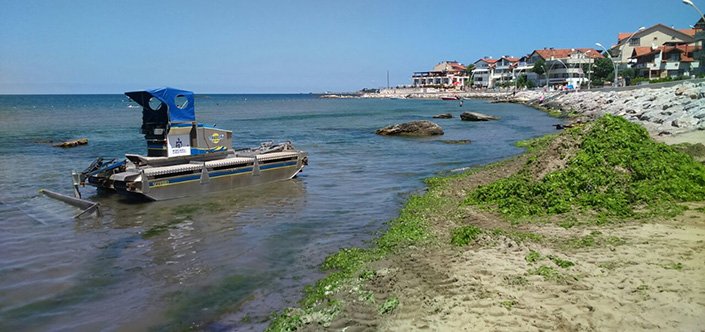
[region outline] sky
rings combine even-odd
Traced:
[[[506,1],[354,0],[300,1],[238,0],[167,1],[155,0],[43,0],[0,0],[0,94],[117,94],[127,91],[168,86],[204,93],[275,93],[346,92],[387,86],[387,71],[391,86],[410,84],[413,72],[431,70],[434,65],[446,59],[468,64],[486,56],[522,56],[544,47],[565,48],[595,47],[596,41],[606,46],[615,44],[618,32],[630,32],[659,23],[685,29],[699,19],[698,11],[679,0]],[[705,0],[693,0],[698,7],[705,11]]]

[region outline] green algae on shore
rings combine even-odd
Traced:
[[[465,203],[497,209],[503,215],[516,218],[567,213],[575,210],[596,212],[603,217],[617,218],[662,215],[672,215],[683,209],[674,203],[705,199],[705,168],[690,157],[664,144],[654,142],[643,127],[629,122],[620,117],[606,115],[584,128],[574,128],[548,142],[540,139],[535,157],[517,174],[482,187],[468,195]],[[563,154],[560,159],[564,165],[537,177],[537,170],[545,167],[547,154]]]

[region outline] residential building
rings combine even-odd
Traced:
[[[702,48],[698,46],[693,46],[686,44],[672,46],[664,45],[655,48],[649,47],[636,47],[632,52],[631,58],[635,60],[633,67],[637,72],[637,76],[646,77],[652,79],[669,77],[686,76],[693,74],[700,64],[698,60],[694,58],[694,54]]]
[[[492,80],[496,66],[497,60],[490,57],[485,57],[474,62],[474,68],[472,72],[472,83],[473,87],[488,88],[493,88],[493,82]]]
[[[514,68],[516,68],[518,64],[520,59],[515,57],[507,56],[502,56],[495,64],[494,73],[492,77],[492,81],[499,85],[503,85],[508,83],[514,80],[515,78]]]
[[[491,88],[508,83],[514,80],[514,70],[519,62],[519,58],[508,56],[502,56],[500,59],[494,59],[488,57],[477,60],[474,64],[475,68],[472,72],[473,84],[476,87]]]
[[[432,71],[420,72],[415,72],[412,76],[412,85],[415,87],[437,87],[461,89],[469,79],[469,76],[466,71],[466,67],[462,64],[456,61],[443,61],[433,67]]]
[[[628,62],[636,47],[647,47],[656,48],[663,45],[673,46],[683,44],[693,44],[696,29],[677,29],[660,24],[655,25],[640,31],[623,33],[618,33],[617,44],[612,46],[610,53],[617,64],[624,67]]]
[[[539,81],[539,75],[533,72],[533,63],[529,63],[529,54],[520,58],[516,64],[513,70],[513,75],[515,80],[526,74],[527,80],[531,81],[534,85],[538,85]]]
[[[596,59],[603,58],[603,56],[599,50],[591,48],[563,49],[547,48],[535,50],[527,56],[525,67],[529,67],[533,68],[534,64],[541,59],[544,61],[544,77],[548,77],[536,83],[538,85],[571,85],[578,87],[583,84],[587,84],[591,67]]]

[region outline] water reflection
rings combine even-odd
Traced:
[[[77,243],[65,243],[63,248],[83,251],[85,264],[71,270],[61,269],[55,272],[63,275],[71,284],[47,292],[45,296],[11,308],[0,307],[0,318],[7,326],[0,325],[5,330],[36,328],[50,324],[66,326],[68,317],[84,322],[73,327],[83,329],[99,328],[104,323],[94,323],[91,316],[106,316],[101,311],[117,305],[122,308],[106,320],[117,325],[140,329],[149,327],[156,321],[163,321],[166,329],[185,328],[178,320],[187,317],[191,321],[211,319],[236,303],[243,301],[252,288],[243,287],[242,283],[259,283],[267,279],[267,271],[273,268],[268,264],[252,264],[253,258],[268,251],[263,237],[280,223],[296,221],[285,218],[293,211],[301,209],[305,201],[306,192],[304,182],[295,179],[280,182],[215,193],[193,198],[145,203],[127,203],[118,195],[94,195],[89,198],[100,202],[104,209],[102,217],[83,218],[74,222],[74,231],[88,235],[105,234],[104,242],[95,242],[88,245]],[[21,303],[22,291],[14,294],[12,290],[5,290],[4,303]],[[144,317],[144,302],[150,303],[150,318]],[[245,275],[238,268],[238,260],[249,266]],[[123,236],[107,235],[109,229],[122,230]],[[194,307],[211,309],[198,310],[187,315]],[[35,317],[38,312],[42,313],[42,319]],[[142,317],[131,322],[130,317]]]

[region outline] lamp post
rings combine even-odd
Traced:
[[[704,23],[705,23],[705,16],[701,10],[690,0],[682,0],[683,3],[692,7],[699,13]],[[702,64],[705,60],[702,56],[703,52],[702,47],[704,46],[701,38],[701,51],[699,52],[701,56],[699,60],[700,64],[699,63],[700,71],[701,73],[705,72],[705,64]],[[702,37],[703,32],[700,32],[700,33]]]
[[[622,53],[624,48],[634,35],[639,32],[645,30],[645,27],[642,26],[632,33],[625,41],[623,45],[619,48],[619,51],[620,63],[623,59],[623,55]],[[618,69],[619,65],[617,63],[615,66],[615,81],[617,80],[618,74]]]
[[[608,56],[613,64],[614,71],[614,75],[613,86],[616,87],[617,85],[617,68],[613,58],[606,48],[601,44],[600,43],[596,43],[595,45],[602,48]]]
[[[682,0],[683,3],[692,7],[699,13],[703,20],[704,22],[705,20],[705,16],[701,10],[690,0]]]
[[[590,59],[590,58],[588,54],[592,51],[591,50],[587,50],[585,53],[585,55],[588,59],[588,65],[589,63],[588,70],[588,81],[587,85],[588,87],[588,91],[591,87],[591,68],[594,61],[595,60]]]
[[[551,66],[548,67],[547,73],[552,69],[555,64],[555,61],[557,61],[561,63],[566,69],[567,71],[568,67],[562,60],[561,60],[552,56],[549,61],[553,61],[551,65]],[[551,77],[547,74],[547,87],[550,78]]]

